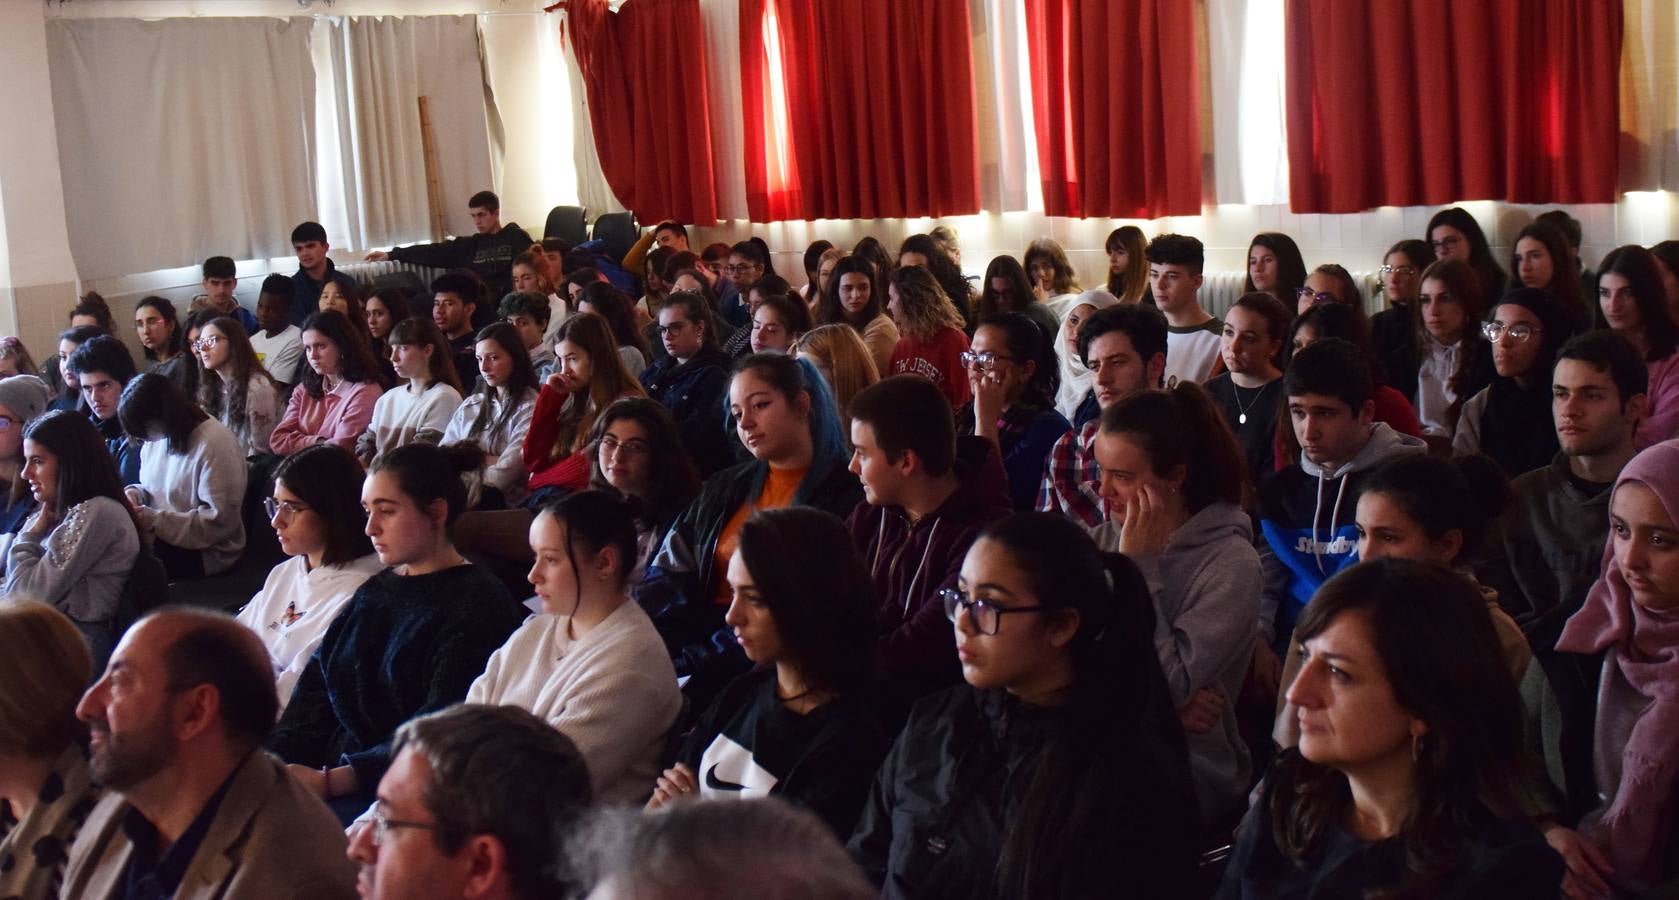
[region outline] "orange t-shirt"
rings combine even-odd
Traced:
[[[726,523],[718,538],[714,551],[714,569],[716,584],[715,602],[721,606],[728,606],[732,598],[732,591],[726,576],[728,566],[738,546],[739,531],[749,516],[758,509],[774,509],[791,505],[794,496],[808,471],[808,467],[796,469],[779,469],[771,467],[758,497],[753,501],[741,505]]]

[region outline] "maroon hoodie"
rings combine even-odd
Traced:
[[[965,555],[982,529],[1012,512],[1006,477],[996,445],[988,439],[970,436],[958,438],[955,470],[962,484],[935,512],[912,524],[900,506],[882,507],[860,502],[849,517],[849,533],[868,567],[881,602],[876,621],[879,674],[885,694],[906,703],[959,681],[961,676],[954,645],[953,626],[945,616],[939,590],[955,586]]]

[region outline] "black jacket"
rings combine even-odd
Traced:
[[[1033,775],[1036,758],[1058,724],[1054,710],[1022,703],[1004,690],[978,690],[964,683],[920,701],[879,772],[848,848],[887,900],[898,898],[995,898],[995,871],[1010,827]],[[1084,773],[1088,780],[1114,776],[1158,783],[1126,794],[1142,799],[1178,795],[1169,809],[1181,815],[1160,815],[1147,799],[1111,808],[1126,837],[1087,864],[1112,881],[1086,896],[1156,898],[1179,896],[1187,886],[1194,853],[1194,799],[1185,764],[1177,790],[1160,790],[1161,773],[1108,770]]]
[[[725,608],[715,602],[718,582],[725,574],[715,570],[714,553],[722,529],[739,508],[760,494],[768,472],[768,463],[754,460],[721,471],[704,482],[699,495],[677,518],[649,565],[635,596],[653,621],[670,652],[677,674],[691,678],[685,690],[696,709],[705,709],[730,680],[746,671],[748,662],[724,620]],[[863,497],[859,481],[845,467],[842,459],[823,472],[812,469],[798,493],[797,505],[814,507],[844,518]]]
[[[675,419],[683,442],[703,478],[724,468],[730,463],[729,435],[724,410],[731,361],[719,351],[703,351],[679,366],[675,358],[667,355],[648,366],[641,375],[641,381],[649,396],[668,408]]]

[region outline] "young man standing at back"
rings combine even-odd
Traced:
[[[1357,528],[1355,517],[1363,475],[1380,463],[1403,454],[1424,452],[1427,444],[1373,420],[1373,382],[1369,360],[1349,341],[1332,338],[1319,340],[1295,354],[1283,379],[1287,413],[1302,449],[1299,465],[1275,472],[1260,485],[1258,493],[1260,525],[1267,545],[1260,552],[1265,576],[1256,664],[1265,686],[1274,690],[1281,667],[1277,652],[1287,644],[1300,613],[1325,581],[1356,561]]]
[[[336,281],[348,292],[355,291],[355,282],[352,277],[337,270],[327,254],[330,249],[324,227],[317,222],[303,222],[294,229],[290,238],[299,263],[299,270],[291,277],[292,291],[288,316],[292,325],[301,326],[309,315],[317,311],[320,294],[328,280]]]
[[[469,208],[477,233],[436,243],[418,244],[367,253],[366,260],[388,259],[441,269],[468,268],[486,285],[488,297],[500,298],[512,291],[512,265],[515,258],[533,243],[532,238],[517,224],[501,222],[499,198],[492,191],[481,191],[469,198]],[[482,311],[470,322],[474,329],[490,323],[495,310],[488,304],[478,304]]]
[[[1081,325],[1078,335],[1080,358],[1094,375],[1092,390],[1098,406],[1104,410],[1138,391],[1158,387],[1168,364],[1167,325],[1158,310],[1140,305],[1117,305],[1095,312]],[[1106,522],[1106,508],[1100,494],[1101,469],[1095,458],[1094,447],[1100,416],[1058,438],[1047,457],[1036,510],[1061,513],[1090,529]]]
[[[1151,290],[1157,307],[1166,318],[1169,350],[1165,376],[1167,386],[1184,379],[1202,384],[1223,370],[1223,363],[1220,355],[1222,326],[1218,319],[1205,312],[1198,301],[1198,292],[1203,280],[1204,251],[1201,242],[1192,236],[1166,234],[1155,237],[1146,248]]]

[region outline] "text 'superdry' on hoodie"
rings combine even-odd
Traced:
[[[1302,609],[1326,580],[1356,561],[1356,510],[1363,473],[1396,456],[1425,452],[1426,444],[1420,439],[1398,433],[1384,423],[1374,423],[1365,446],[1351,460],[1332,470],[1324,470],[1303,455],[1298,466],[1278,471],[1262,483],[1259,490],[1260,527],[1268,547],[1262,549],[1265,585],[1260,614],[1260,628],[1274,647],[1286,642]]]

